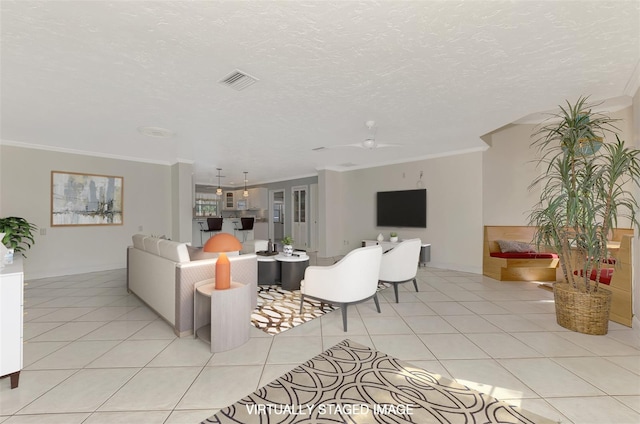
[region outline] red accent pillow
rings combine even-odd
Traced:
[[[607,285],[610,285],[614,270],[614,268],[602,268],[600,271],[600,283]],[[597,274],[597,269],[592,269],[589,278],[595,282]],[[573,274],[583,276],[583,270],[576,270]]]

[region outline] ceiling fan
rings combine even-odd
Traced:
[[[368,132],[366,138],[362,142],[343,145],[332,146],[316,148],[312,150],[318,151],[335,148],[360,148],[364,149],[373,150],[378,148],[401,147],[401,145],[397,144],[391,144],[377,143],[375,135],[376,137],[377,128],[374,120],[370,120],[365,122]]]

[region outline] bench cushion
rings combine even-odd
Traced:
[[[558,255],[554,253],[532,252],[493,252],[489,254],[491,257],[495,257],[507,259],[551,259],[558,258]]]

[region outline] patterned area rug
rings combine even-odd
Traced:
[[[251,321],[254,326],[270,334],[274,335],[319,317],[328,312],[338,309],[332,305],[309,299],[305,299],[303,307],[303,313],[299,314],[300,302],[300,291],[291,291],[285,290],[279,285],[260,285],[258,288],[258,300],[256,309],[252,312]]]
[[[303,305],[303,310],[302,314],[299,313],[300,307],[300,290],[292,291],[285,290],[279,285],[260,285],[258,288],[258,296],[257,307],[252,313],[251,320],[253,325],[269,334],[274,335],[316,318],[320,317],[326,313],[340,308],[328,304],[306,298]],[[378,287],[378,291],[385,289],[391,286],[389,283],[379,283]]]
[[[388,355],[345,339],[331,348],[209,418],[202,423],[384,423],[531,423],[553,424],[553,421],[505,403],[440,376],[412,366]]]

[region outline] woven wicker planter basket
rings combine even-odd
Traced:
[[[586,334],[595,335],[602,335],[607,334],[612,295],[610,291],[605,289],[600,285],[597,292],[593,293],[582,293],[572,288],[569,284],[558,282],[554,284],[554,294],[557,323],[561,326],[570,330]]]

